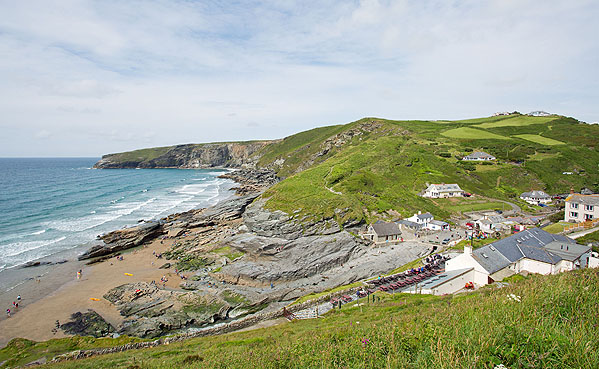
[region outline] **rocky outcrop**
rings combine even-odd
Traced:
[[[219,178],[226,178],[231,179],[239,184],[239,185],[231,190],[235,190],[237,195],[246,195],[246,194],[262,192],[271,186],[280,181],[275,171],[268,169],[242,169],[221,175]]]
[[[93,167],[105,169],[112,168],[196,168],[229,167],[237,168],[246,167],[254,167],[259,157],[255,154],[264,147],[274,141],[255,141],[243,143],[220,143],[179,145],[166,148],[149,149],[130,152],[104,155]]]
[[[227,241],[230,246],[245,253],[246,257],[236,262],[222,267],[221,273],[235,279],[236,284],[243,281],[266,284],[276,281],[277,283],[305,278],[341,265],[349,260],[357,257],[363,253],[364,245],[347,232],[343,231],[334,234],[302,237],[292,240],[281,238],[259,236],[251,233],[236,235]]]
[[[197,327],[223,320],[228,319],[231,311],[248,305],[248,301],[242,296],[227,290],[219,292],[189,291],[176,291],[160,289],[154,284],[140,282],[119,286],[109,291],[104,297],[109,301],[115,304],[121,314],[127,318],[119,328],[119,333],[147,338],[156,337],[175,330],[193,326]]]
[[[83,254],[78,257],[79,260],[83,260],[112,254],[116,252],[135,247],[155,238],[163,233],[161,222],[147,222],[137,226],[123,229],[107,233],[99,237],[103,243],[93,246]]]
[[[320,221],[316,221],[307,219],[296,219],[289,215],[279,210],[271,211],[264,208],[266,201],[265,199],[259,199],[249,206],[243,216],[244,223],[247,227],[249,231],[261,236],[268,237],[278,237],[290,240],[296,239],[303,236],[322,235],[327,235],[336,233],[341,231],[339,224],[333,219],[325,219]]]
[[[78,312],[71,315],[71,321],[61,325],[60,328],[66,333],[71,335],[88,336],[92,336],[96,338],[104,337],[115,331],[114,327],[107,322],[96,312],[90,309],[86,313]]]

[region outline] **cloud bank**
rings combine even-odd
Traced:
[[[317,126],[349,122],[369,115],[393,119],[455,119],[489,115],[498,110],[546,110],[590,122],[599,120],[599,44],[597,40],[599,5],[596,1],[471,0],[257,1],[96,1],[74,0],[9,1],[0,1],[0,130],[0,156],[91,156],[143,147],[193,142],[278,138]]]

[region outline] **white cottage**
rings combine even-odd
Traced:
[[[432,184],[424,191],[423,197],[434,198],[460,197],[464,197],[464,191],[460,188],[458,184]]]
[[[543,204],[547,204],[551,202],[552,201],[550,196],[543,191],[537,190],[533,190],[535,191],[525,192],[521,194],[520,198],[530,204],[534,205]]]
[[[564,236],[551,234],[539,228],[532,228],[474,250],[469,246],[465,247],[464,253],[446,262],[446,271],[473,268],[472,282],[477,286],[481,286],[501,280],[509,276],[525,271],[530,273],[547,274],[554,274],[564,271],[587,267],[592,256],[590,247],[576,244],[574,240]]]

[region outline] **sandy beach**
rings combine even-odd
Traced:
[[[152,243],[123,254],[123,261],[113,258],[91,266],[86,266],[81,262],[73,261],[54,266],[55,270],[40,278],[36,278],[10,292],[15,296],[6,293],[3,299],[3,315],[0,321],[0,347],[4,347],[11,339],[18,337],[39,341],[66,336],[61,330],[53,332],[57,320],[62,324],[70,320],[71,314],[80,311],[94,310],[115,327],[123,321],[122,317],[114,306],[102,297],[106,292],[115,287],[126,283],[159,281],[164,275],[169,279],[165,287],[177,289],[181,279],[175,275],[172,269],[159,269],[166,261],[155,257],[153,252],[160,253],[167,251],[172,243],[185,238],[167,239],[161,244],[160,239],[155,239]],[[10,318],[6,317],[5,309],[12,306],[11,298],[15,300],[18,293],[22,296],[21,306],[12,313]],[[51,288],[62,278],[63,284],[59,288],[36,301],[32,296],[41,294],[44,288]],[[78,281],[76,272],[82,268],[82,277]],[[99,301],[91,300],[96,297]],[[72,276],[70,282],[68,275]]]

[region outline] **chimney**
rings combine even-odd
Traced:
[[[464,246],[464,254],[471,255],[472,255],[472,246],[466,245],[468,246]]]
[[[574,190],[572,186],[570,189],[570,194],[574,194]]]
[[[420,209],[418,212],[419,216],[421,213]]]

